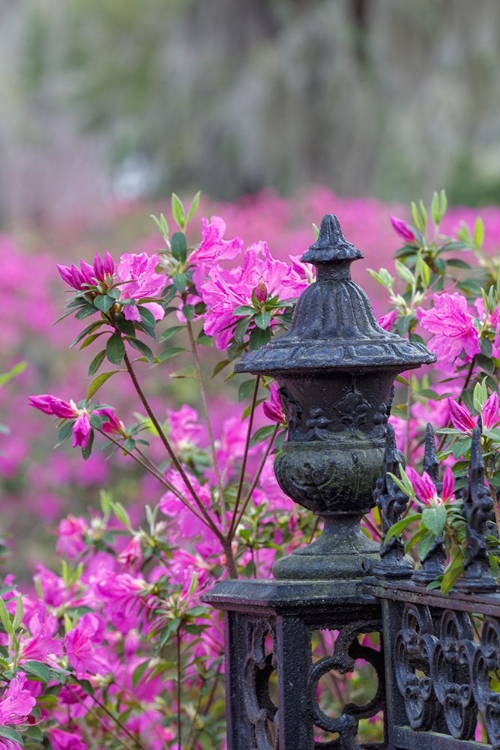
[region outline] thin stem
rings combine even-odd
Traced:
[[[230,535],[234,533],[235,523],[237,516],[243,488],[249,449],[252,434],[255,410],[260,380],[259,374],[256,378],[253,392],[247,432],[241,467],[238,487],[236,497],[234,510],[230,528]]]
[[[367,516],[363,516],[363,521],[369,528],[375,536],[376,538],[380,540],[382,539],[382,535],[379,529],[371,522]]]
[[[217,455],[215,443],[208,405],[206,392],[201,365],[198,353],[192,325],[190,320],[187,320],[187,328],[196,369],[207,429],[213,465],[221,503],[221,521],[222,533],[226,536],[227,530],[226,503],[219,464],[217,459]]]
[[[72,690],[70,684],[68,686],[72,694],[80,704],[86,707],[87,713],[90,713],[98,723],[102,725],[110,735],[128,750],[130,750],[130,745],[112,731],[108,725],[103,723],[101,719],[92,709],[87,707],[83,700],[79,697],[77,693]],[[108,716],[121,728],[140,750],[147,750],[144,745],[132,735],[128,729],[93,695],[90,696],[99,707],[103,709]],[[78,683],[75,679],[75,684],[78,685]]]
[[[203,507],[199,498],[190,481],[188,476],[178,459],[151,407],[138,381],[134,370],[127,353],[125,353],[124,358],[125,365],[133,383],[137,393],[152,423],[174,466],[183,479],[195,502]]]
[[[181,628],[179,627],[176,634],[177,676],[176,692],[177,694],[177,728],[178,748],[181,750],[182,746],[182,728],[181,705]]]
[[[405,434],[405,441],[404,452],[406,464],[409,465],[410,436],[411,422],[412,393],[412,384],[411,377],[410,375],[407,396],[407,400],[406,417],[407,415]]]
[[[190,505],[186,499],[182,495],[172,484],[167,481],[159,471],[138,448],[134,449],[143,457],[143,461],[132,452],[128,450],[118,441],[108,434],[97,428],[97,431],[129,456],[153,476],[170,491],[200,520],[208,526],[216,534],[220,537],[220,532],[206,513],[206,518],[202,517],[194,507]]]
[[[245,512],[254,490],[259,480],[267,459],[269,455],[280,426],[281,425],[277,424],[271,436],[254,478],[250,486],[236,521],[230,533],[232,538]]]

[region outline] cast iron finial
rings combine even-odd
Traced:
[[[336,261],[352,261],[364,258],[364,254],[352,244],[345,239],[337,216],[332,214],[326,214],[322,220],[319,235],[316,241],[302,257],[302,261],[314,264]]]

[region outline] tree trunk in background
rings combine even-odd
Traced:
[[[461,4],[450,0],[361,0],[212,0],[144,0],[141,4],[88,0],[62,8],[58,0],[27,0],[22,5],[0,0],[0,68],[8,73],[0,83],[0,215],[7,221],[41,221],[99,214],[107,197],[123,195],[123,183],[139,196],[200,187],[213,196],[229,199],[270,185],[285,193],[312,183],[324,183],[343,195],[375,195],[393,201],[428,195],[444,185],[457,200],[500,200],[500,117],[500,5],[497,0]]]

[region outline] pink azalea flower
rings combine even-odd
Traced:
[[[431,333],[435,334],[430,340],[428,345],[436,354],[439,360],[447,361],[454,360],[465,350],[466,356],[469,360],[480,352],[479,337],[474,325],[473,317],[467,312],[467,299],[459,294],[442,293],[433,295],[434,308],[429,310],[419,309],[417,316],[422,326]]]
[[[133,569],[136,568],[140,568],[143,560],[141,541],[139,536],[135,535],[118,556],[118,562],[125,567]]]
[[[116,416],[114,409],[107,407],[103,407],[101,408],[97,408],[93,413],[104,418],[105,418],[102,428],[103,432],[110,434],[114,434],[122,436],[125,432],[125,426]]]
[[[121,298],[138,301],[149,298],[159,298],[166,283],[164,275],[156,273],[156,268],[158,264],[158,256],[154,254],[149,256],[144,252],[139,254],[125,254],[121,256],[116,272],[118,279],[125,283],[120,285]],[[165,312],[161,304],[153,302],[145,302],[141,305],[149,310],[157,321],[164,317]],[[135,305],[126,305],[123,310],[126,320],[140,321],[140,313]]]
[[[265,414],[270,420],[280,424],[286,423],[286,418],[282,408],[278,387],[274,381],[270,388],[270,395],[269,400],[263,403],[263,410]]]
[[[178,410],[167,409],[166,411],[170,428],[169,436],[173,444],[179,447],[186,445],[198,445],[200,441],[203,431],[203,427],[199,422],[199,416],[196,410],[184,403]]]
[[[92,267],[82,259],[79,270],[75,265],[70,266],[56,265],[62,279],[69,285],[79,291],[83,291],[91,287],[96,286],[98,282],[106,282],[111,286],[114,272],[114,262],[112,257],[107,250],[103,258],[97,253]]]
[[[423,503],[428,504],[432,501],[437,501],[438,497],[436,488],[430,476],[424,471],[421,477],[412,467],[408,467],[406,470],[407,475],[415,491],[417,498]]]
[[[383,316],[378,319],[378,323],[380,327],[389,332],[393,324],[397,318],[397,310],[392,310],[387,314]]]
[[[273,258],[266,243],[262,242],[250,246],[245,253],[243,265],[229,271],[215,264],[209,271],[209,278],[200,285],[200,294],[207,307],[204,326],[206,334],[215,337],[215,345],[222,350],[226,349],[232,338],[234,326],[238,323],[239,318],[233,315],[233,310],[242,305],[252,305],[252,295],[262,281],[269,294],[283,300],[296,298],[307,287],[307,281],[299,276],[295,270],[286,264]]]
[[[65,643],[66,651],[69,663],[74,670],[77,678],[82,679],[86,678],[89,674],[101,674],[109,670],[102,658],[97,655],[96,650],[97,635],[101,628],[98,618],[91,613],[87,613],[82,616],[73,630],[66,634],[65,639]]]
[[[62,419],[74,418],[78,413],[75,407],[68,402],[49,394],[42,394],[38,396],[30,396],[28,400],[29,405],[49,415],[54,415]]]
[[[24,688],[27,678],[23,672],[19,672],[10,682],[0,701],[0,725],[19,724],[25,722],[28,716],[35,705],[36,701],[30,691]]]
[[[499,399],[498,395],[495,391],[486,401],[482,410],[482,418],[483,428],[487,430],[494,428],[499,422],[498,414],[499,406]]]
[[[474,418],[466,407],[453,401],[452,399],[448,399],[450,414],[450,420],[454,428],[466,433],[471,434],[477,423],[477,418]],[[486,401],[482,409],[482,423],[483,429],[489,430],[495,427],[499,421],[498,413],[499,407],[499,399],[498,395],[495,391]]]
[[[31,636],[27,638],[23,638],[21,643],[20,658],[20,664],[24,661],[33,660],[51,663],[50,657],[62,654],[62,644],[53,637],[57,630],[58,624],[56,618],[47,616],[46,606],[42,602],[38,602],[35,606],[35,611],[29,619],[28,626]]]
[[[415,235],[408,225],[402,220],[394,216],[391,216],[390,219],[392,225],[397,234],[407,243],[410,243],[414,242],[416,238]]]
[[[471,415],[467,408],[451,399],[448,399],[450,414],[450,420],[454,428],[462,431],[463,432],[472,432],[472,431],[476,425],[476,422]]]
[[[71,559],[77,557],[86,547],[84,539],[88,531],[88,526],[84,518],[78,518],[68,514],[68,516],[60,521],[58,531],[59,536],[56,546],[57,553]]]
[[[451,470],[450,466],[446,465],[444,470],[443,477],[441,496],[443,501],[446,501],[454,499],[454,488],[455,482],[452,470]]]
[[[90,440],[92,429],[88,414],[84,411],[82,411],[77,418],[72,429],[72,446],[75,447],[79,446],[83,449],[86,448]]]
[[[205,216],[201,220],[201,231],[202,241],[198,247],[189,256],[189,262],[195,266],[193,277],[197,289],[205,279],[207,267],[213,265],[216,260],[231,259],[237,256],[241,250],[244,242],[238,236],[231,240],[223,240],[226,229],[226,225],[223,219],[216,216],[211,216],[211,224]]]
[[[88,746],[86,742],[84,742],[80,735],[73,732],[69,732],[61,729],[51,728],[50,730],[50,739],[53,750],[87,750]]]

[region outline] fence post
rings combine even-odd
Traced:
[[[364,255],[345,239],[336,216],[328,215],[323,219],[319,237],[302,259],[317,267],[317,280],[300,296],[289,332],[260,349],[246,354],[235,369],[275,378],[288,422],[288,437],[274,464],[277,479],[286,495],[324,520],[324,531],[316,541],[275,562],[273,569],[274,581],[223,581],[203,599],[226,613],[228,750],[313,750],[318,730],[332,737],[320,746],[327,748],[357,748],[356,737],[359,719],[373,716],[384,707],[384,667],[380,652],[359,643],[359,635],[381,630],[379,600],[363,592],[363,579],[380,559],[378,546],[361,532],[360,519],[373,505],[376,480],[382,476],[387,423],[394,392],[393,380],[398,373],[436,360],[422,344],[414,344],[380,328],[364,291],[350,279],[350,265]],[[377,673],[380,687],[367,705],[346,704],[335,717],[325,714],[316,698],[320,679],[331,670],[352,672],[356,657],[370,661]],[[323,630],[335,631],[337,635],[332,651],[313,663],[311,652],[311,633]],[[270,687],[273,671],[277,678],[277,698]]]

